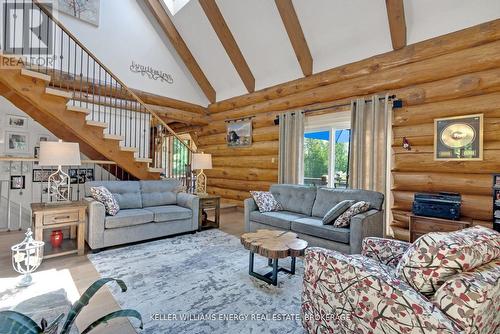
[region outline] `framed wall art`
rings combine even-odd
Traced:
[[[42,169],[33,169],[32,174],[32,182],[48,182],[48,179],[51,174],[55,171],[47,169],[48,170]]]
[[[227,121],[226,130],[227,128],[226,135],[226,139],[228,147],[244,147],[251,146],[252,142],[252,119],[248,119],[244,120]]]
[[[6,138],[5,139],[6,147],[5,151],[8,153],[22,153],[24,154],[29,153],[29,137],[28,133],[20,132],[6,131],[5,134]]]
[[[28,121],[27,117],[20,116],[14,115],[7,115],[7,125],[12,128],[21,129],[27,129],[28,127]]]
[[[434,159],[439,160],[450,161],[457,160],[461,161],[466,160],[483,160],[483,114],[470,115],[435,119],[434,126]]]
[[[23,175],[14,175],[10,177],[10,189],[25,189],[25,176]]]
[[[58,9],[59,11],[99,27],[100,5],[100,0],[87,0],[83,1],[79,0],[58,0]]]

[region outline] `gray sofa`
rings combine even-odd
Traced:
[[[85,184],[86,200],[88,204],[88,220],[86,240],[92,250],[111,246],[193,231],[198,229],[199,198],[191,194],[174,192],[180,183],[176,180],[163,180],[161,181],[92,181]],[[120,211],[114,216],[106,215],[104,205],[90,197],[90,187],[104,186],[114,195],[120,207]]]
[[[244,203],[245,213],[245,229],[250,232],[259,229],[270,229],[289,230],[297,233],[299,237],[307,241],[309,245],[327,248],[350,254],[360,253],[362,240],[366,237],[383,237],[383,212],[382,207],[384,199],[384,195],[378,192],[353,189],[320,188],[297,185],[280,184],[271,186],[270,191],[277,200],[282,204],[284,211],[260,213],[253,198],[246,199]],[[352,217],[349,228],[337,228],[332,225],[322,225],[322,219],[327,212],[339,202],[348,199],[370,202],[370,210]]]

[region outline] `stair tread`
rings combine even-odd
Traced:
[[[91,110],[86,108],[77,106],[69,105],[67,107],[68,112],[69,111],[79,112],[82,113],[87,114],[87,115],[91,113]]]
[[[86,121],[87,125],[95,126],[105,128],[109,127],[108,126],[108,124],[103,122],[88,120]]]
[[[156,168],[150,167],[149,166],[148,171],[154,173],[158,173],[163,172],[163,168]]]
[[[120,150],[124,151],[137,152],[139,151],[139,149],[135,147],[120,146]]]
[[[135,158],[136,163],[137,162],[150,163],[152,162],[152,159],[150,158]]]
[[[66,91],[49,87],[47,87],[45,91],[48,94],[63,97],[70,99],[73,98],[73,93]]]
[[[46,81],[46,82],[50,82],[51,80],[51,76],[46,74],[31,70],[27,69],[21,69],[21,75],[26,76]]]
[[[115,140],[119,140],[120,141],[124,140],[124,137],[123,137],[119,135],[117,135],[105,133],[104,136],[105,139]]]

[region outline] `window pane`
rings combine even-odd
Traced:
[[[334,176],[334,186],[343,188],[347,187],[349,155],[350,133],[350,129],[345,129],[341,130],[335,130],[335,153]]]
[[[323,131],[317,132],[306,133],[304,137],[304,184],[313,185],[326,185],[328,176],[329,146],[329,131]]]

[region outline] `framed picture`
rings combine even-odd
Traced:
[[[84,1],[66,0],[58,0],[58,10],[64,13],[77,18],[81,20],[92,24],[99,27],[100,4],[100,0],[88,0]]]
[[[94,178],[94,169],[87,169],[86,174],[86,182],[92,181],[96,180]]]
[[[252,142],[252,119],[249,120],[231,121],[227,123],[227,128],[226,135],[227,145],[230,147],[244,147],[251,146]]]
[[[14,175],[16,176],[11,176],[10,181],[10,189],[25,189],[25,176],[23,175]]]
[[[38,138],[37,145],[41,144],[40,143],[40,142],[44,142],[49,141],[49,136],[47,135],[39,135]]]
[[[32,176],[32,182],[48,182],[48,180],[49,176],[55,171],[50,170],[40,169],[33,169]]]
[[[6,152],[13,153],[29,153],[28,135],[27,133],[6,131]]]
[[[470,115],[435,119],[434,140],[434,159],[447,161],[458,160],[483,160],[483,114]]]
[[[27,129],[28,125],[28,121],[27,117],[20,116],[14,115],[7,115],[7,122],[8,126],[12,128],[23,129]]]

